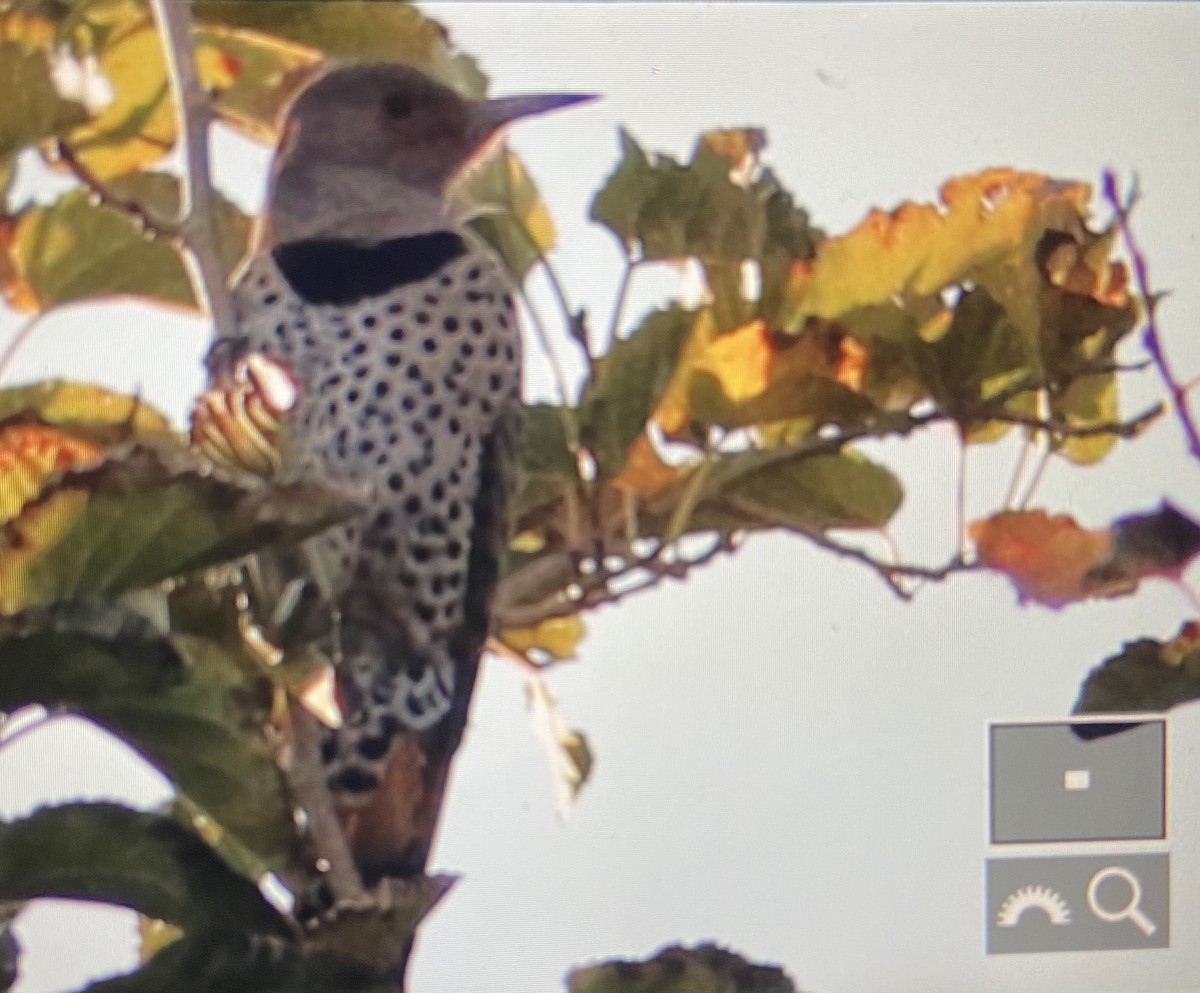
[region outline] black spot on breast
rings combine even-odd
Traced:
[[[377,788],[379,784],[379,777],[354,767],[349,767],[330,780],[330,786],[336,790],[351,792],[368,792]]]
[[[358,751],[363,757],[369,760],[378,760],[386,754],[390,743],[390,738],[386,735],[371,737],[365,737],[359,742]]]
[[[401,287],[430,277],[443,266],[466,252],[466,245],[460,236],[452,232],[444,231],[414,236],[391,239],[375,244],[365,244],[347,239],[321,238],[305,239],[280,245],[272,253],[274,261],[293,290],[308,303],[320,305],[348,305],[370,297],[379,296]]]

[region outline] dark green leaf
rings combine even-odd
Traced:
[[[35,703],[83,714],[124,740],[177,784],[182,794],[213,821],[214,842],[221,843],[220,832],[229,832],[253,853],[239,867],[251,874],[287,863],[296,837],[282,776],[263,730],[268,718],[269,693],[248,667],[216,642],[190,636],[166,637],[148,619],[97,598],[59,604],[0,622],[0,712]]]
[[[650,314],[631,335],[614,343],[607,354],[598,362],[595,377],[585,387],[580,410],[582,441],[594,454],[603,472],[614,476],[624,466],[630,446],[643,431],[647,420],[671,379],[683,344],[697,319],[696,311],[675,307]]]
[[[1074,709],[1075,713],[1093,713],[1159,711],[1200,698],[1200,643],[1193,633],[1190,639],[1185,633],[1172,642],[1165,643],[1150,639],[1142,639],[1127,643],[1119,654],[1108,659],[1087,676]]]
[[[229,869],[201,839],[174,820],[106,803],[82,803],[42,809],[26,818],[0,826],[0,899],[22,901],[46,896],[99,901],[129,907],[151,917],[166,920],[186,928],[203,927],[284,933],[284,922],[251,882]]]
[[[728,263],[758,256],[765,240],[766,219],[760,190],[735,184],[728,175],[734,163],[700,143],[690,164],[684,166],[666,155],[650,160],[629,133],[621,130],[622,160],[594,199],[589,216],[613,231],[632,253],[646,259],[673,259],[695,256],[705,263]]]
[[[758,452],[725,457],[712,473],[706,488],[713,503],[726,505],[757,520],[761,527],[780,526],[795,530],[824,530],[832,528],[876,528],[884,526],[900,506],[904,491],[892,472],[850,451],[834,454],[781,456],[780,452]]]
[[[714,944],[702,944],[692,948],[671,945],[646,961],[615,960],[574,970],[568,977],[568,993],[797,993],[795,985],[780,967],[755,964]]]
[[[259,993],[396,993],[396,984],[387,978],[328,955],[304,956],[290,943],[265,936],[206,931],[186,936],[169,945],[136,972],[98,982],[86,987],[86,993]]]

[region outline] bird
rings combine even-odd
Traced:
[[[322,586],[336,613],[335,683],[343,723],[326,731],[321,746],[323,769],[359,872],[366,883],[424,872],[452,757],[461,740],[481,654],[490,629],[490,605],[499,574],[521,397],[521,343],[511,278],[488,248],[468,233],[452,205],[451,190],[514,121],[594,99],[590,94],[542,94],[470,100],[408,63],[376,62],[331,66],[302,88],[284,111],[253,249],[232,282],[236,335],[216,342],[208,357],[210,385],[228,372],[229,355],[252,353],[282,363],[296,381],[298,399],[287,423],[283,473],[350,486],[363,495],[364,516],[310,540],[315,560],[325,564]]]

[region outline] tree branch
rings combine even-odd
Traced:
[[[184,0],[152,0],[153,11],[161,34],[176,104],[180,145],[184,158],[181,211],[177,224],[182,244],[182,255],[188,268],[197,302],[212,317],[214,336],[223,337],[235,334],[235,315],[218,249],[215,221],[216,217],[208,139],[213,117],[208,97],[201,84],[196,66],[190,4]]]
[[[320,856],[327,862],[325,876],[336,902],[360,898],[364,892],[362,881],[357,871],[328,789],[324,781],[320,756],[320,732],[317,720],[302,702],[293,699],[288,707],[292,732],[293,761],[289,777],[291,786],[308,819],[308,831]]]
[[[1175,376],[1166,356],[1158,329],[1156,311],[1161,295],[1151,292],[1146,260],[1134,236],[1130,222],[1130,214],[1139,197],[1136,176],[1129,192],[1123,199],[1118,193],[1116,176],[1111,170],[1105,170],[1102,179],[1103,195],[1115,213],[1118,226],[1131,260],[1139,293],[1145,302],[1147,312],[1142,341],[1171,396],[1172,402],[1187,442],[1189,451],[1193,458],[1200,459],[1200,436],[1188,405],[1187,389]]]

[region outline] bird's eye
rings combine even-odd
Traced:
[[[407,117],[413,111],[413,103],[411,97],[403,92],[393,91],[385,96],[383,102],[384,109],[389,116],[399,119]]]

